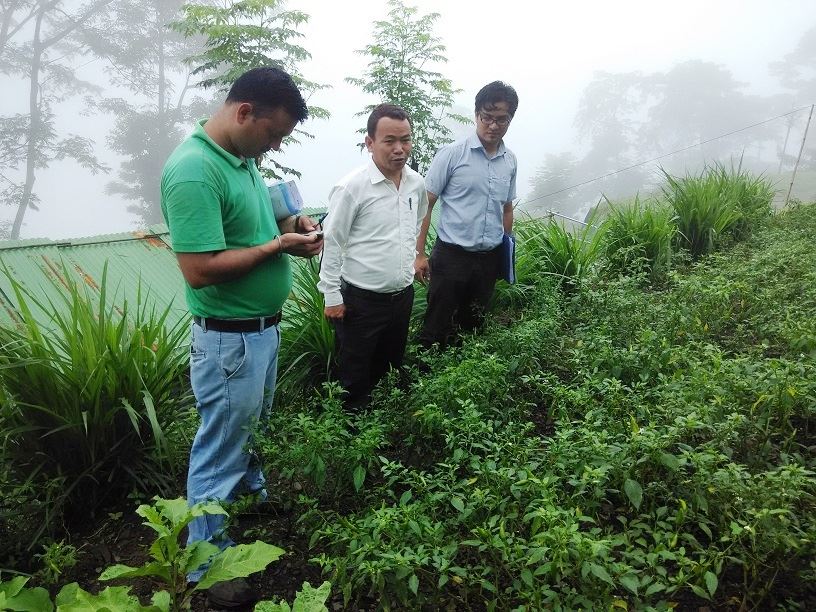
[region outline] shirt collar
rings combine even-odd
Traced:
[[[478,137],[477,133],[473,132],[468,138],[467,142],[470,149],[475,149],[480,148],[487,154],[482,143]],[[502,139],[499,144],[495,157],[498,157],[504,155],[506,151],[506,148]]]
[[[368,174],[372,185],[388,180],[383,174],[377,166],[371,157],[368,164]],[[406,178],[407,170],[407,165],[401,170],[401,182]]]
[[[193,132],[192,137],[197,138],[203,141],[211,147],[216,152],[226,159],[232,166],[236,168],[240,167],[246,163],[248,166],[247,160],[242,159],[228,152],[215,142],[207,133],[204,128],[204,125],[207,121],[207,119],[201,119],[196,124]]]

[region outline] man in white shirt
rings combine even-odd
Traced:
[[[324,228],[324,252],[318,287],[325,299],[325,316],[335,324],[338,380],[346,391],[345,406],[353,411],[367,404],[371,390],[390,368],[401,366],[406,345],[409,321],[413,303],[413,284],[416,238],[429,204],[422,176],[406,165],[412,149],[411,125],[408,115],[402,108],[388,103],[375,107],[368,119],[365,143],[372,160],[339,181],[330,192],[328,214]]]

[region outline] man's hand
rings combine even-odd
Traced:
[[[297,217],[297,227],[294,228],[294,231],[298,233],[308,233],[316,231],[318,229],[317,225],[311,217],[304,215],[301,216]]]
[[[428,257],[422,254],[418,254],[415,259],[414,265],[415,275],[415,279],[424,285],[425,285],[430,278],[430,267]]]
[[[307,235],[296,233],[286,233],[279,236],[280,245],[282,252],[301,257],[311,257],[319,253],[323,247],[323,237],[315,234]]]
[[[325,307],[324,312],[324,316],[330,321],[338,321],[343,319],[345,314],[346,309],[344,304],[340,304],[338,305]]]

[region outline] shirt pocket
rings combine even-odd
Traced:
[[[490,177],[489,182],[490,196],[492,200],[498,200],[501,204],[510,201],[510,197],[511,175],[498,175]]]

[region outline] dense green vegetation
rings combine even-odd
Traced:
[[[665,289],[643,288],[642,278],[593,279],[565,298],[545,276],[535,289],[535,295],[506,328],[499,326],[446,354],[422,358],[432,374],[415,373],[409,389],[384,385],[371,413],[350,423],[328,392],[319,412],[314,405],[277,412],[267,455],[273,469],[309,486],[304,493],[280,487],[308,509],[301,519],[331,580],[352,600],[370,594],[384,607],[446,606],[509,609],[638,607],[664,609],[696,597],[751,607],[807,609],[816,575],[816,495],[813,419],[816,406],[814,255],[815,208],[803,206],[782,214],[747,242],[671,273]]]
[[[573,234],[539,219],[519,225],[519,285],[501,287],[486,331],[443,353],[410,353],[407,371],[380,384],[369,413],[345,415],[334,383],[319,384],[331,355],[326,331],[321,328],[319,301],[305,294],[287,307],[300,309],[299,325],[285,333],[310,350],[293,349],[285,359],[276,412],[260,437],[274,505],[293,509],[298,529],[310,538],[314,559],[351,610],[375,601],[382,609],[681,609],[712,603],[721,609],[812,609],[816,603],[816,469],[814,423],[816,400],[816,206],[799,205],[771,217],[769,197],[736,196],[732,225],[708,232],[703,252],[691,253],[699,227],[677,226],[671,201],[615,204],[605,224]],[[725,172],[728,191],[753,178]],[[20,489],[20,483],[6,458],[4,477]],[[744,193],[770,193],[761,181]],[[9,509],[15,502],[3,487],[0,499]],[[704,176],[672,180],[715,181]]]

